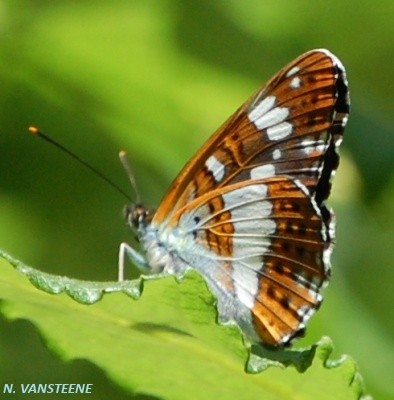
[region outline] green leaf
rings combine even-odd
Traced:
[[[364,392],[362,379],[355,363],[350,357],[344,356],[337,360],[328,359],[334,347],[329,338],[324,338],[317,344],[306,350],[294,350],[268,351],[260,347],[253,347],[250,355],[242,341],[241,332],[234,326],[221,326],[215,323],[216,315],[214,300],[198,273],[188,273],[180,285],[172,276],[123,282],[86,282],[47,274],[26,266],[1,251],[0,274],[1,312],[9,319],[28,319],[39,329],[47,346],[63,360],[82,358],[89,360],[104,369],[113,380],[131,392],[145,393],[167,399],[195,399],[197,394],[205,399],[317,399],[359,399]]]

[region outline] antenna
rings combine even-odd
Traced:
[[[125,170],[130,182],[131,186],[134,191],[136,198],[136,203],[139,204],[141,203],[141,198],[137,187],[135,178],[132,170],[131,165],[127,156],[127,153],[123,150],[122,149],[119,153],[119,158]]]
[[[36,127],[31,126],[27,129],[30,133],[43,139],[56,147],[70,156],[83,165],[96,175],[106,182],[128,199],[130,201],[132,201],[129,195],[124,191],[117,185],[97,169],[93,167],[74,153],[61,144],[56,141],[42,132]],[[139,199],[134,182],[133,188],[137,195],[138,200]],[[129,178],[131,181],[130,176],[129,174]],[[125,164],[122,162],[123,166]]]

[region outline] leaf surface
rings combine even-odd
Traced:
[[[180,284],[173,277],[109,283],[79,281],[44,273],[26,266],[6,254],[1,252],[0,273],[1,312],[9,319],[27,319],[37,326],[47,346],[63,360],[86,359],[101,367],[117,383],[131,392],[148,394],[167,399],[195,399],[195,392],[205,399],[257,399],[359,399],[363,392],[363,384],[354,361],[348,356],[332,362],[329,358],[333,346],[329,338],[323,338],[318,344],[307,350],[286,350],[270,352],[255,346],[250,356],[237,327],[217,325],[214,300],[198,273],[189,273]],[[136,300],[143,289],[143,294]]]

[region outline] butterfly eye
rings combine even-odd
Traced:
[[[128,225],[133,229],[137,229],[139,225],[139,215],[138,210],[136,206],[126,205],[123,211],[125,220],[126,220]]]
[[[123,211],[123,216],[125,220],[129,223],[131,214],[132,214],[133,207],[129,205],[125,205],[127,206],[124,206]]]

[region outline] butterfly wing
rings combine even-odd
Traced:
[[[236,321],[249,338],[262,340],[265,344],[275,346],[285,343],[302,331],[307,321],[318,307],[322,298],[320,291],[327,281],[329,273],[329,263],[328,258],[331,248],[320,210],[304,185],[286,177],[272,177],[232,184],[212,191],[189,203],[183,213],[177,213],[177,219],[178,244],[173,249],[182,262],[193,267],[202,274],[218,300],[219,316],[223,321]]]
[[[330,179],[339,163],[336,148],[341,141],[349,110],[349,101],[345,71],[339,60],[326,50],[315,50],[301,56],[283,69],[241,107],[208,141],[176,178],[153,217],[151,226],[159,232],[159,241],[176,255],[179,263],[190,266],[200,271],[218,300],[219,317],[223,320],[237,322],[248,337],[273,346],[283,345],[302,331],[306,322],[321,303],[321,288],[327,283],[329,275],[329,257],[333,235],[330,213],[323,204],[330,191]],[[175,231],[177,240],[166,243]]]
[[[287,175],[300,180],[310,191],[320,205],[329,196],[331,173],[337,168],[338,158],[335,149],[340,144],[349,111],[349,101],[345,71],[340,61],[332,54],[326,50],[313,50],[301,56],[285,67],[262,88],[240,107],[213,135],[183,169],[168,190],[154,216],[154,221],[161,222],[183,207],[191,200],[218,187],[223,187],[229,184],[259,177]]]

